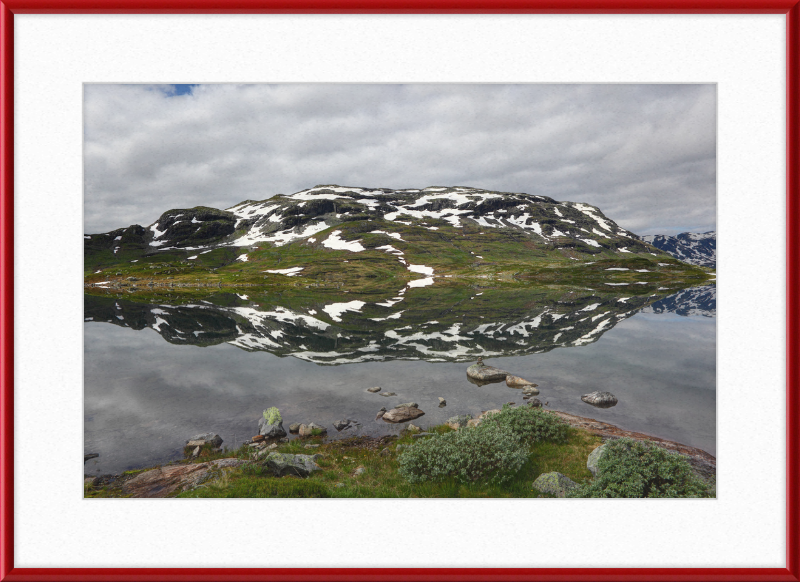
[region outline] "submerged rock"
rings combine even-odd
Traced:
[[[617,398],[612,393],[595,391],[591,393],[581,396],[581,400],[596,407],[605,408],[615,406],[618,402]]]
[[[281,477],[287,475],[295,475],[301,477],[307,477],[313,472],[321,469],[315,461],[322,456],[318,454],[314,455],[289,454],[273,452],[269,454],[262,464],[271,471],[277,477]]]
[[[535,387],[539,385],[534,383],[520,377],[512,375],[509,375],[505,378],[507,386],[514,388],[523,388],[529,386]]]
[[[377,420],[381,419],[384,415],[386,411],[386,407],[382,407],[378,412],[376,416],[375,420]]]
[[[418,408],[414,407],[402,406],[404,407],[396,407],[384,413],[383,417],[383,421],[395,423],[404,422],[415,419],[425,414],[425,413]]]
[[[334,428],[340,432],[343,430],[360,426],[360,422],[359,424],[356,420],[347,419],[345,420],[340,420],[333,423]]]
[[[529,406],[534,407],[542,407],[543,403],[537,398],[533,398],[528,401]]]
[[[575,489],[579,486],[568,477],[558,472],[548,472],[540,475],[533,483],[533,488],[545,493],[555,494],[558,497],[564,497],[570,491]]]
[[[587,461],[587,469],[592,473],[593,477],[596,477],[598,473],[598,463],[599,461],[606,451],[606,446],[607,445],[603,444],[592,451],[589,455]]]
[[[388,392],[384,393],[382,393],[379,395],[385,397],[396,396],[396,393],[392,392]]]

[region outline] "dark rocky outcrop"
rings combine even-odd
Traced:
[[[282,477],[288,475],[292,475],[302,477],[307,477],[313,472],[321,469],[315,461],[322,456],[318,454],[313,455],[289,454],[273,452],[269,454],[262,464],[272,472],[277,477]]]
[[[593,391],[594,392],[581,396],[582,401],[599,408],[607,408],[615,406],[618,402],[618,400],[612,393],[608,392]]]

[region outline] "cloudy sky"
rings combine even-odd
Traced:
[[[262,200],[279,193],[288,194],[320,184],[397,188],[458,185],[545,195],[561,201],[585,202],[596,206],[622,226],[640,235],[706,231],[716,229],[716,89],[714,85],[350,85],[322,84],[157,86],[116,84],[85,86],[85,233],[98,233],[133,224],[151,225],[165,210],[203,205],[224,209],[246,199]]]

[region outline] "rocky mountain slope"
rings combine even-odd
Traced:
[[[716,268],[716,231],[711,231],[704,233],[683,232],[675,236],[657,235],[649,235],[641,237],[643,241],[648,243],[659,249],[668,253],[674,257],[691,264],[712,268]]]

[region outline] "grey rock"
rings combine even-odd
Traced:
[[[321,436],[327,433],[327,429],[312,422],[307,425],[305,424],[301,424],[299,431],[300,436],[315,436],[313,433],[318,432],[317,436]]]
[[[349,419],[344,420],[340,420],[333,423],[334,428],[339,432],[343,430],[356,427],[360,425],[357,421]]]
[[[212,433],[205,433],[196,435],[187,441],[185,446],[190,447],[209,445],[213,447],[218,447],[222,444],[223,440],[219,435]]]
[[[537,395],[541,392],[536,387],[535,385],[531,386],[527,386],[521,389],[523,394],[528,396],[533,395]]]
[[[445,407],[447,403],[445,399],[441,397],[438,397],[439,403],[439,407]]]
[[[523,388],[527,386],[534,387],[538,385],[520,377],[512,375],[509,375],[505,378],[507,386],[514,388]]]
[[[386,412],[383,416],[383,421],[395,423],[404,422],[415,419],[425,414],[423,411],[418,408],[408,407],[396,407]]]
[[[421,432],[422,429],[413,424],[409,424],[406,428],[407,431],[412,432]]]
[[[194,457],[198,457],[200,453],[201,447],[199,446],[197,446],[192,452],[191,456]]]
[[[385,397],[396,396],[396,393],[392,392],[384,392],[386,393],[382,393],[379,395]]]
[[[597,391],[581,396],[581,400],[596,407],[605,408],[615,406],[618,402],[617,398],[609,392],[602,392]]]
[[[317,455],[285,454],[286,453],[271,452],[263,462],[263,465],[268,469],[277,477],[281,477],[287,475],[294,475],[302,477],[307,477],[313,472],[322,469],[316,464]]]
[[[292,423],[289,427],[289,432],[293,434],[294,434],[298,433],[301,425],[300,423]]]
[[[578,487],[578,485],[568,477],[558,472],[551,472],[540,475],[533,483],[533,488],[545,493],[555,494],[558,497],[564,497],[570,491]]]
[[[386,407],[382,407],[378,412],[376,416],[375,420],[377,420],[381,419],[386,411]]]
[[[540,399],[536,398],[533,398],[528,401],[528,404],[532,407],[541,407],[544,405],[543,404]]]
[[[406,403],[402,403],[395,406],[397,407],[403,407],[418,408],[418,403],[414,402],[410,402]]]
[[[365,472],[365,468],[363,466],[359,466],[361,467],[356,468],[353,474],[353,476],[358,476],[364,473]]]
[[[285,437],[287,433],[283,426],[281,421],[274,423],[270,423],[262,416],[259,422],[259,434],[264,436],[267,438],[276,438]]]
[[[506,379],[508,372],[491,366],[487,366],[480,361],[477,363],[467,368],[467,376],[470,382],[480,385],[488,383],[500,382]]]
[[[592,451],[589,455],[587,461],[587,469],[592,473],[593,477],[596,477],[598,473],[598,463],[599,461],[606,451],[606,446],[607,445],[603,444]]]
[[[472,417],[469,413],[465,415],[460,415],[449,418],[446,422],[452,429],[456,430],[467,425],[468,421],[472,419]]]
[[[367,392],[374,393],[380,392],[381,391],[381,387],[370,387],[372,388],[367,388]]]

